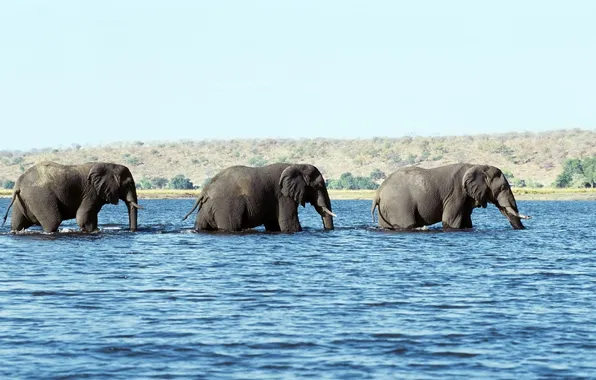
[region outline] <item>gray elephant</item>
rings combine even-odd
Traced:
[[[519,213],[515,199],[508,182],[501,170],[493,166],[458,163],[430,169],[411,167],[400,169],[391,174],[382,184],[376,193],[370,210],[374,220],[374,210],[378,205],[379,225],[387,229],[411,229],[430,225],[442,221],[443,229],[464,229],[473,227],[471,217],[473,209],[479,207],[486,208],[488,202],[494,204],[508,220],[514,229],[525,229],[520,219],[527,219],[528,217]]]
[[[132,174],[126,166],[110,163],[87,163],[80,165],[63,165],[53,162],[46,161],[31,167],[20,176],[15,185],[11,202],[4,217],[5,222],[10,208],[15,204],[12,212],[11,227],[12,231],[21,231],[33,225],[40,225],[45,232],[56,232],[62,221],[75,218],[77,223],[83,231],[91,232],[97,229],[98,214],[104,204],[117,204],[121,198],[128,208],[130,230],[134,232],[137,228],[137,211],[140,207],[137,203],[136,187]]]
[[[239,231],[263,225],[267,231],[297,232],[302,230],[298,217],[298,204],[305,206],[305,203],[311,203],[320,215],[325,229],[334,229],[331,204],[323,176],[315,166],[304,164],[291,164],[278,163],[262,167],[233,166],[225,169],[216,175],[200,194],[193,207],[183,220],[184,220],[199,206],[194,227],[196,231],[205,230]]]

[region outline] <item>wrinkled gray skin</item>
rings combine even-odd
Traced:
[[[63,165],[52,162],[42,162],[30,168],[19,177],[14,188],[13,197],[5,216],[5,221],[9,210],[14,205],[12,212],[11,227],[13,232],[23,230],[33,225],[40,225],[45,232],[56,232],[62,221],[75,218],[77,223],[84,232],[91,232],[97,229],[98,213],[104,204],[117,204],[121,198],[128,208],[130,230],[134,232],[137,228],[137,211],[138,207],[135,182],[130,171],[126,166],[110,163],[87,163],[80,165]]]
[[[280,163],[261,167],[233,166],[225,169],[216,175],[200,194],[193,208],[184,218],[185,219],[199,206],[194,228],[198,231],[207,230],[239,231],[263,225],[267,231],[297,232],[302,230],[298,217],[298,205],[312,204],[320,215],[325,229],[334,229],[330,201],[323,177],[314,165],[298,164],[294,165]]]
[[[494,204],[508,220],[514,229],[525,229],[520,218],[529,218],[519,213],[515,199],[509,184],[500,169],[493,166],[458,163],[430,169],[411,167],[400,169],[390,175],[377,190],[371,209],[374,220],[374,209],[379,206],[379,226],[388,229],[411,229],[431,225],[442,221],[443,229],[464,229],[473,227],[471,216],[474,208],[481,207],[486,208],[488,203]]]

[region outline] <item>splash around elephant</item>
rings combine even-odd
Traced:
[[[493,166],[458,163],[430,169],[411,167],[400,169],[391,174],[382,184],[376,192],[370,211],[374,221],[374,210],[378,205],[378,218],[380,227],[388,229],[411,229],[431,225],[442,221],[443,229],[465,229],[473,227],[471,216],[474,208],[481,207],[486,208],[488,203],[494,204],[507,219],[514,229],[525,229],[520,220],[530,218],[519,213],[515,199],[508,182],[501,170]]]
[[[260,167],[234,166],[225,169],[218,173],[202,191],[191,210],[185,215],[184,220],[198,207],[194,230],[209,230],[238,231],[264,225],[267,231],[296,232],[302,230],[298,217],[298,205],[311,204],[321,216],[324,229],[334,229],[332,207],[323,176],[315,166],[306,164],[291,164],[278,163]]]
[[[5,222],[10,208],[14,205],[12,211],[11,228],[13,232],[20,231],[35,225],[40,225],[45,232],[56,232],[62,221],[75,218],[78,225],[84,232],[91,232],[97,229],[98,219],[98,214],[104,204],[117,204],[121,198],[128,208],[130,231],[137,231],[137,211],[140,207],[137,203],[137,196],[135,183],[129,168],[120,164],[95,162],[78,165],[63,165],[53,162],[46,161],[33,166],[24,172],[18,179],[15,185],[11,202],[4,217]]]

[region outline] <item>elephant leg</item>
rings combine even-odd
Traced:
[[[217,230],[217,226],[215,226],[208,220],[206,216],[206,212],[202,209],[197,216],[197,217],[194,228],[197,231],[212,231]]]
[[[33,201],[27,203],[29,209],[36,218],[43,229],[47,233],[52,233],[57,231],[60,224],[61,224],[62,220],[61,214],[58,205],[58,201],[54,195],[49,190],[43,189],[37,189],[34,195]]]
[[[442,215],[442,219],[443,229],[456,229],[471,228],[467,225],[471,226],[471,215],[466,212],[464,207],[460,204],[450,204],[444,208]]]
[[[409,230],[418,227],[416,219],[415,205],[400,204],[390,208],[383,204],[379,204],[378,219],[379,226],[385,229],[400,230]]]
[[[298,232],[302,231],[302,228],[299,222],[297,216],[296,219],[287,219],[281,220],[279,224],[280,228],[279,231],[286,232]]]
[[[15,205],[13,208],[11,216],[11,227],[12,231],[20,231],[30,227],[35,224],[29,220],[23,213],[19,206]]]
[[[246,223],[243,223],[246,216],[246,207],[243,199],[236,197],[229,197],[224,199],[220,198],[211,200],[204,204],[198,214],[195,226],[195,230],[212,230],[235,231],[240,231],[247,227]]]
[[[385,217],[379,217],[379,219],[378,223],[381,228],[386,229],[396,230],[407,229],[411,229],[415,227],[415,223],[412,218],[411,220],[406,220],[406,221],[399,224],[393,224]]]
[[[269,221],[264,223],[265,229],[266,231],[273,232],[280,232],[281,230],[281,228],[277,220],[271,220]]]
[[[217,226],[217,229],[221,230],[230,231],[242,231],[243,227],[242,222],[242,216],[238,217],[235,213],[218,212],[215,216],[215,222]]]
[[[302,230],[298,217],[298,213],[297,204],[294,200],[288,197],[285,197],[280,200],[278,207],[278,219],[277,221],[281,232],[298,232]]]
[[[38,218],[41,226],[46,233],[53,233],[57,231],[60,225],[62,220],[60,214],[57,209],[45,214]]]
[[[87,232],[92,232],[97,230],[98,218],[98,214],[91,210],[87,209],[79,208],[76,215],[76,221],[82,231]]]
[[[444,230],[453,229],[460,229],[465,228],[464,225],[464,215],[459,214],[455,215],[446,215],[445,212],[443,216],[442,225]]]
[[[472,220],[471,218],[471,214],[467,214],[463,216],[463,223],[462,228],[469,229],[473,228]]]

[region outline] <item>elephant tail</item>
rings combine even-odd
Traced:
[[[200,207],[207,201],[208,197],[208,196],[204,194],[200,194],[195,203],[192,209],[186,214],[182,220],[186,220],[197,208],[198,206],[200,212]]]
[[[4,216],[2,224],[0,227],[3,227],[5,223],[9,212],[14,203],[15,200],[20,193],[20,189],[15,189],[17,190],[14,190],[12,198],[10,203],[8,207]]]
[[[372,221],[373,223],[375,222],[375,218],[374,214],[375,210],[379,204],[380,199],[379,196],[378,191],[376,194],[375,192],[375,197],[374,197],[370,212],[371,212]],[[379,212],[380,214],[380,210],[379,208]]]

